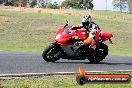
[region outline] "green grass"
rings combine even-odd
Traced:
[[[54,34],[58,27],[62,27],[65,23],[66,18],[67,19],[70,20],[72,18],[72,22],[77,20],[73,20],[73,19],[77,19],[77,17],[71,18],[73,17],[71,16],[60,15],[50,14],[45,14],[27,13],[9,12],[1,11],[0,15],[4,17],[10,17],[9,22],[1,21],[0,24],[0,29],[3,33],[0,34],[0,50],[13,51],[42,51],[51,41],[52,43],[53,37],[54,39]]]
[[[26,12],[8,11],[0,11],[0,50],[5,51],[21,51],[38,52],[42,52],[45,47],[46,47],[53,41],[54,37],[53,37],[58,28],[62,27],[65,23],[66,18],[69,22],[69,24],[80,24],[81,20],[81,16],[77,15],[76,16],[64,14],[43,13],[30,13]],[[108,42],[105,43],[108,44],[110,52],[109,51],[109,55],[132,56],[132,35],[131,37],[132,30],[131,26],[132,22],[132,20],[130,20],[132,17],[132,15],[127,14],[123,14],[123,16],[126,16],[126,20],[120,20],[102,18],[98,18],[94,16],[93,15],[93,20],[100,25],[101,29],[111,33],[115,36],[112,39],[114,43],[113,45]],[[97,13],[105,15],[115,15],[118,13],[109,11],[105,13],[104,11],[92,11],[91,13],[97,14],[95,13]],[[80,13],[86,13],[86,11],[77,10],[79,15],[79,12],[80,11]],[[77,14],[77,12],[74,11],[72,12]]]
[[[20,78],[8,80],[1,80],[0,83],[0,85],[1,83],[0,88],[131,88],[132,86],[132,82],[128,84],[86,84],[82,86],[81,86],[78,84],[77,84],[76,80],[76,76],[48,76],[50,77],[46,76],[48,77],[36,78]]]

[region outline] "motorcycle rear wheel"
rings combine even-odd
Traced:
[[[96,52],[93,56],[93,54],[89,55],[88,60],[92,63],[98,63],[104,59],[105,59],[105,58],[108,54],[108,46],[107,45],[103,43],[99,43],[97,49],[96,48]]]
[[[55,43],[51,45],[44,50],[42,55],[43,59],[47,62],[54,62],[60,59],[61,58],[61,54],[62,52],[60,48],[57,44],[56,45]]]

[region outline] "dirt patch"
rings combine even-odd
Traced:
[[[0,21],[9,22],[10,18],[11,17],[4,16],[0,16]]]
[[[42,24],[31,24],[29,27],[34,30],[44,30],[49,28],[49,26]]]
[[[4,32],[4,29],[0,29],[0,33]]]
[[[4,29],[0,29],[0,35],[4,35],[5,33]]]

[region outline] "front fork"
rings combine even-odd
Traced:
[[[60,51],[60,55],[61,57],[65,55],[64,51],[61,47],[57,42],[52,42],[49,46],[53,45],[56,46],[59,51]]]

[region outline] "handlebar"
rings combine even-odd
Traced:
[[[112,45],[113,43],[111,39],[110,37],[109,40],[111,43]]]

